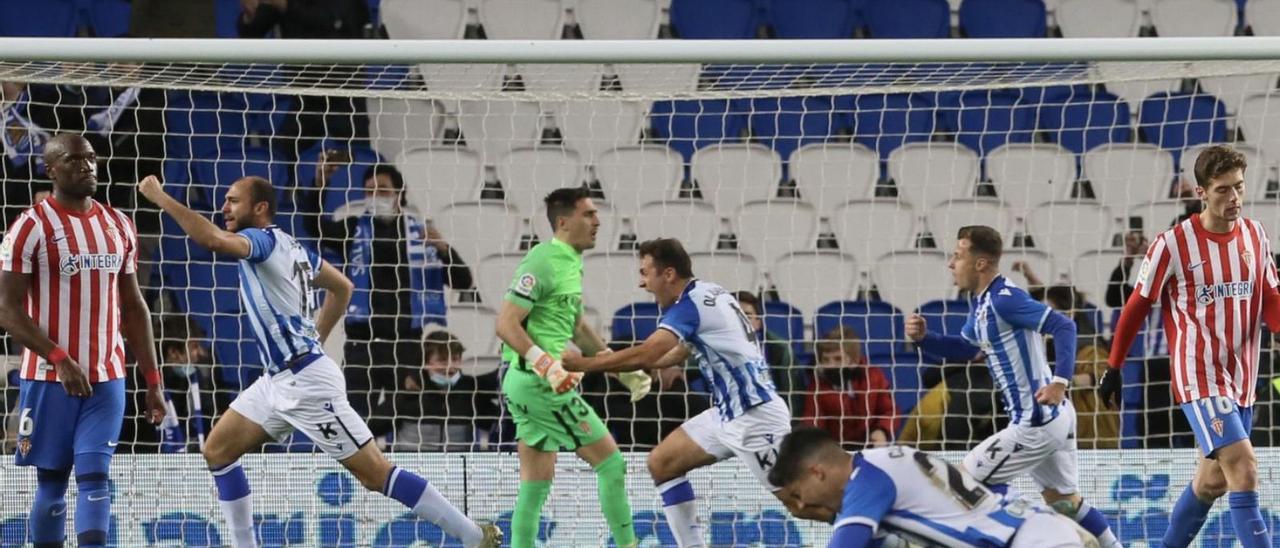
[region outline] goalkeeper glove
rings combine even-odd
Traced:
[[[653,380],[647,372],[643,371],[632,371],[628,372],[622,372],[617,374],[618,379],[628,388],[631,394],[631,401],[636,402],[640,400],[648,394],[651,390]]]
[[[1099,384],[1098,393],[1100,399],[1104,405],[1111,405],[1116,408],[1120,408],[1121,402],[1121,395],[1123,384],[1120,368],[1108,368],[1104,374]]]
[[[581,381],[582,373],[572,373],[564,369],[560,360],[554,358],[536,345],[532,345],[525,354],[525,358],[536,374],[545,379],[556,393],[563,393],[573,389]]]

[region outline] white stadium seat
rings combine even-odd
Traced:
[[[947,200],[972,197],[980,171],[978,155],[970,149],[958,143],[911,143],[894,150],[888,158],[889,174],[898,189],[899,197],[909,203],[921,214],[937,204]]]
[[[520,212],[529,215],[540,210],[546,195],[559,188],[582,186],[586,181],[586,169],[576,153],[555,148],[527,148],[513,151],[502,157],[496,164],[496,174],[504,189],[506,202],[512,205]]]
[[[1138,37],[1141,29],[1142,21],[1141,8],[1132,0],[1063,0],[1056,10],[1056,20],[1065,38],[1079,38]]]
[[[476,153],[460,147],[440,147],[436,148],[414,148],[403,151],[395,160],[396,166],[405,177],[406,200],[425,214],[430,215],[440,211],[452,203],[478,200],[483,184],[483,167]]]
[[[443,209],[435,218],[435,224],[453,248],[457,250],[467,264],[477,264],[479,259],[492,254],[518,251],[519,235],[522,222],[520,216],[516,210],[504,204],[492,202],[464,202],[453,204]]]
[[[1273,36],[1280,35],[1280,3],[1263,1],[1246,2],[1245,9],[1246,20],[1256,36]]]
[[[432,101],[417,99],[379,98],[369,97],[367,101],[367,110],[369,121],[370,142],[373,149],[385,158],[396,158],[404,149],[411,148],[432,146],[438,143],[438,133],[443,117],[437,104]]]
[[[599,64],[518,64],[515,71],[521,76],[527,91],[535,93],[586,93],[599,91],[604,73],[604,66]]]
[[[514,279],[514,275],[519,264],[524,259],[524,253],[517,251],[483,257],[473,269],[475,276],[475,287],[483,304],[496,310],[500,309],[505,295]]]
[[[857,263],[852,255],[835,250],[795,251],[780,258],[769,271],[769,278],[777,288],[780,298],[798,309],[807,316],[812,314],[822,305],[832,300],[853,299],[858,274]]]
[[[739,249],[747,252],[758,258],[762,264],[771,264],[780,256],[795,251],[805,251],[815,248],[818,230],[818,215],[815,207],[807,202],[787,199],[748,202],[738,209],[733,228],[736,235]]]
[[[1052,250],[1055,255],[1066,257],[1076,257],[1086,252],[1111,248],[1111,238],[1116,232],[1117,220],[1108,208],[1090,203],[1076,202],[1056,202],[1038,206],[1031,211],[1026,218],[1027,229],[1039,247]]]
[[[720,215],[731,215],[740,205],[752,201],[776,198],[782,171],[781,158],[774,150],[759,144],[715,144],[696,150],[691,161],[691,175],[701,191],[703,199],[711,203]]]
[[[579,153],[588,164],[594,163],[596,159],[611,149],[636,145],[639,141],[649,106],[649,102],[635,101],[570,101],[557,105],[554,111],[554,118],[563,138],[564,146]]]
[[[872,275],[881,298],[903,311],[914,311],[922,304],[931,300],[952,298],[955,294],[954,279],[947,265],[947,255],[939,251],[925,250],[907,250],[893,252],[876,260],[872,267]]]
[[[1268,162],[1274,162],[1280,158],[1280,128],[1280,95],[1280,91],[1273,91],[1268,93],[1249,96],[1242,104],[1236,118],[1239,128],[1243,133],[1246,141],[1259,150],[1263,158]],[[1251,165],[1250,169],[1264,167]]]
[[[500,344],[498,339],[494,334],[497,315],[495,309],[471,304],[454,304],[448,309],[447,316],[448,329],[462,344],[466,350],[466,355],[477,356],[493,356],[498,354],[500,350]]]
[[[1114,143],[1093,148],[1084,154],[1082,165],[1082,177],[1090,181],[1095,195],[1099,202],[1118,211],[1122,211],[1134,204],[1167,199],[1173,186],[1173,168],[1171,154],[1152,145],[1137,143]]]
[[[1274,73],[1266,73],[1264,74],[1255,74],[1209,77],[1203,77],[1198,79],[1199,84],[1205,93],[1212,95],[1222,101],[1229,114],[1235,114],[1248,96],[1261,93],[1266,93],[1276,89],[1278,75]]]
[[[1010,240],[1013,219],[1009,208],[999,200],[978,198],[970,199],[951,200],[935,206],[928,210],[925,221],[932,234],[937,247],[944,252],[949,253],[956,247],[958,230],[964,226],[985,225],[994,228],[1004,236],[1006,241]]]
[[[577,5],[574,11],[584,38],[589,40],[612,39],[645,40],[657,39],[662,13],[662,7],[657,0],[577,0]]]
[[[560,0],[481,0],[479,8],[480,23],[484,28],[486,38],[493,40],[553,40],[562,38],[564,23],[564,9]]]
[[[800,147],[789,157],[790,172],[801,198],[819,206],[821,214],[827,215],[837,207],[851,200],[872,198],[876,182],[880,179],[880,160],[876,153],[862,144],[851,143],[815,143]]]
[[[863,264],[870,264],[889,251],[914,247],[916,237],[920,229],[918,217],[909,205],[895,200],[861,200],[841,205],[833,213],[829,222],[841,250],[854,256]]]
[[[1143,232],[1149,241],[1153,241],[1155,237],[1172,226],[1173,221],[1186,212],[1186,206],[1183,202],[1176,200],[1162,200],[1137,204],[1129,209],[1129,215],[1143,218]],[[1131,226],[1126,222],[1125,226]]]
[[[611,318],[619,308],[635,302],[652,302],[654,297],[639,287],[639,262],[634,253],[590,253],[583,257],[583,304],[596,310],[603,318]]]
[[[462,374],[473,377],[477,377],[491,373],[498,370],[502,364],[502,359],[501,355],[476,355],[470,354],[470,347],[464,347],[469,352],[465,356],[462,364],[460,370]],[[487,441],[482,439],[480,443]]]
[[[426,63],[417,65],[417,69],[428,89],[434,92],[484,92],[499,91],[502,87],[507,68],[505,64],[447,64]],[[445,102],[444,107],[451,112],[459,110],[455,102]]]
[[[1084,293],[1088,301],[1101,308],[1106,308],[1106,293],[1111,274],[1122,258],[1124,254],[1122,250],[1100,250],[1086,253],[1075,258],[1070,274],[1071,284]],[[1141,256],[1134,261],[1142,262]],[[1137,273],[1136,267],[1132,272]]]
[[[595,174],[606,199],[619,215],[632,217],[643,204],[676,199],[683,176],[682,160],[679,154],[664,146],[658,145],[643,145],[645,146],[620,148],[602,154],[594,163]]]
[[[636,214],[633,225],[638,241],[669,237],[679,239],[687,251],[692,252],[713,250],[721,230],[720,218],[708,204],[702,202],[687,200],[674,200],[663,202],[644,204]]]
[[[1237,3],[1233,0],[1156,0],[1151,13],[1151,19],[1158,35],[1162,37],[1220,37],[1233,36],[1237,25]]]
[[[1224,143],[1245,155],[1248,168],[1245,169],[1246,193],[1246,202],[1265,199],[1268,174],[1267,164],[1260,151],[1254,146],[1247,143]],[[1180,178],[1193,186],[1195,183],[1194,166],[1199,154],[1205,149],[1215,144],[1201,144],[1184,149],[1180,158]]]
[[[613,66],[624,91],[634,93],[658,92],[665,94],[683,92],[691,92],[696,90],[702,66],[698,64],[615,64]]]
[[[1108,91],[1127,103],[1130,109],[1131,114],[1136,115],[1139,111],[1142,101],[1156,93],[1165,92],[1176,92],[1181,88],[1182,80],[1175,78],[1140,80],[1130,80],[1133,76],[1133,68],[1130,63],[1118,62],[1099,62],[1095,66],[1098,76],[1105,80],[1105,86]]]
[[[466,0],[382,0],[380,7],[381,18],[389,37],[393,39],[437,40],[462,39],[465,31],[468,7]]]
[[[616,215],[608,203],[595,201],[601,223],[597,231],[595,250],[604,252],[617,250],[618,238],[622,225],[622,219]],[[537,210],[528,218],[532,231],[538,238],[540,242],[547,242],[553,237],[554,232],[546,215],[545,207],[539,206]]]
[[[1247,203],[1244,206],[1245,216],[1256,220],[1262,223],[1268,237],[1273,243],[1273,252],[1275,252],[1276,247],[1275,243],[1280,236],[1280,216],[1280,203],[1272,202],[1265,203],[1261,202]]]
[[[756,259],[750,255],[732,250],[720,250],[722,251],[690,253],[694,275],[698,278],[709,281],[720,285],[730,292],[742,290],[758,293],[759,285],[759,267]]]
[[[1076,178],[1076,160],[1071,152],[1057,145],[1046,143],[1012,143],[1000,147],[990,153],[986,159],[987,174],[1001,200],[1018,212],[1024,212],[1041,203],[1059,199],[1066,199]]]
[[[480,153],[482,161],[487,165],[492,165],[512,150],[535,146],[541,135],[543,113],[539,103],[518,101],[462,101],[459,107],[458,124],[467,147]]]

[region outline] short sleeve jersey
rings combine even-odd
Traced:
[[[571,246],[556,239],[551,239],[532,248],[518,266],[513,280],[504,299],[529,311],[524,328],[536,345],[557,358],[572,337],[578,319],[582,312],[582,272],[583,264],[581,254]],[[509,363],[517,363],[521,356],[504,344],[503,357]]]

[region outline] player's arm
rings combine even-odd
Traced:
[[[25,303],[33,274],[9,271],[0,271],[0,326],[18,343],[40,356],[48,357],[57,346],[27,312]]]
[[[593,372],[623,372],[666,368],[683,362],[682,355],[687,357],[687,353],[676,334],[666,329],[658,329],[640,344],[626,349],[589,358],[570,354],[564,355],[564,367],[570,371]]]
[[[147,415],[151,424],[160,424],[166,412],[166,406],[162,395],[163,388],[162,377],[159,371],[151,319],[151,312],[140,290],[135,273],[123,273],[119,276],[118,287],[121,310],[121,332],[134,356],[137,366],[143,375],[146,385],[145,399],[148,410]]]
[[[1264,282],[1261,287],[1263,288],[1263,319],[1272,333],[1280,333],[1280,278],[1277,274],[1276,266],[1274,262],[1274,256],[1268,254],[1263,276]]]
[[[316,317],[316,326],[320,342],[324,342],[342,317],[350,301],[354,288],[353,282],[327,261],[321,260],[318,274],[312,279],[316,286],[325,290],[325,297]]]
[[[992,299],[992,305],[999,317],[1014,327],[1033,330],[1053,337],[1056,360],[1054,372],[1054,382],[1066,386],[1074,373],[1075,367],[1077,330],[1075,322],[1063,314],[1032,298],[1025,292],[1018,290],[1006,295],[1001,293]]]
[[[981,354],[981,350],[960,336],[950,336],[928,331],[923,317],[918,314],[912,314],[905,322],[906,335],[912,340],[923,350],[948,360],[961,361],[972,361],[978,359]]]
[[[1113,329],[1112,345],[1108,354],[1108,367],[1099,383],[1098,391],[1101,401],[1120,408],[1123,383],[1120,371],[1138,334],[1167,281],[1172,275],[1173,264],[1167,249],[1165,237],[1159,237],[1150,245],[1139,269],[1138,280],[1132,292],[1122,308],[1121,313]]]
[[[219,228],[212,221],[182,204],[164,191],[158,179],[152,175],[146,177],[138,186],[139,192],[165,212],[172,216],[182,229],[199,245],[216,253],[230,256],[240,259],[249,257],[252,251],[251,244],[245,237]]]
[[[834,532],[828,544],[828,548],[861,548],[872,546],[872,539],[874,532],[870,526],[860,523],[854,523],[838,527]]]
[[[584,355],[590,356],[594,356],[604,351],[608,350],[607,344],[599,334],[589,325],[584,321],[582,315],[579,315],[574,331],[573,343],[581,350]]]

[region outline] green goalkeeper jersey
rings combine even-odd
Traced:
[[[554,238],[531,248],[519,265],[505,299],[529,311],[524,323],[524,328],[535,344],[553,356],[558,358],[574,334],[575,327],[582,312],[582,255],[570,245]],[[517,368],[527,370],[523,357],[504,343],[502,359]]]

